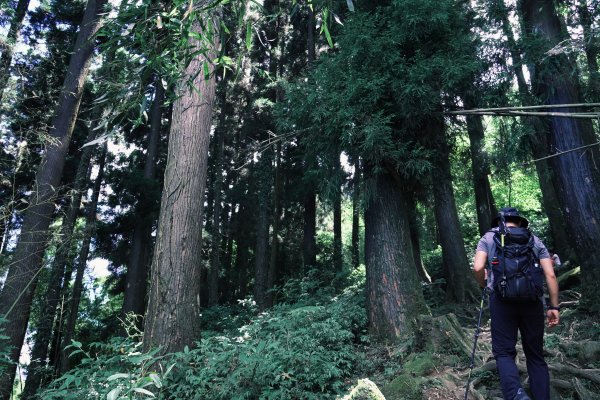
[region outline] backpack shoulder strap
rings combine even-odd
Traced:
[[[489,245],[487,257],[488,257],[488,262],[486,268],[491,269],[492,264],[492,260],[495,255],[497,247],[495,237],[497,236],[498,232],[492,229],[491,229],[486,232],[487,233],[493,233],[494,235],[491,241],[487,244]]]

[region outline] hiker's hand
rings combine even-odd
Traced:
[[[560,319],[558,310],[547,310],[547,325],[549,328],[558,325]]]

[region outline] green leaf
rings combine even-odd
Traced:
[[[107,378],[107,381],[112,381],[118,379],[129,378],[130,376],[129,374],[123,373],[117,373],[112,375]]]
[[[162,386],[162,382],[159,376],[155,373],[153,373],[149,374],[149,376],[152,381],[157,388],[161,388]]]
[[[225,23],[221,21],[220,25],[224,32],[228,34],[229,35],[231,34],[230,30],[228,28]]]
[[[247,50],[249,51],[251,50],[252,42],[252,25],[249,21],[246,26],[246,35],[245,42]]]
[[[83,353],[83,350],[79,349],[77,350],[76,350],[70,353],[68,356],[70,358],[77,354],[82,353]]]
[[[157,397],[151,392],[146,389],[140,388],[134,388],[133,390],[138,393],[141,393],[153,398]]]
[[[107,396],[107,400],[117,400],[120,393],[121,393],[122,389],[123,388],[118,387],[110,391]]]
[[[167,377],[170,373],[176,364],[174,363],[170,365],[167,369],[163,375],[163,377]]]
[[[324,32],[328,42],[329,46],[332,48],[334,47],[332,39],[326,22],[324,18],[322,29]]]

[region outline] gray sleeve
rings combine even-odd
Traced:
[[[543,259],[550,258],[550,255],[546,247],[538,237],[534,235],[534,248],[539,259]]]
[[[494,233],[492,232],[488,232],[480,239],[477,246],[476,251],[482,251],[489,254],[489,250],[492,243],[493,243],[493,239]]]

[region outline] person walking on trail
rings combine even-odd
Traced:
[[[546,317],[548,327],[556,326],[559,322],[559,312],[558,285],[550,255],[544,244],[528,230],[529,221],[520,215],[516,208],[503,208],[492,222],[492,228],[479,241],[474,260],[474,275],[482,289],[488,287],[491,321],[492,351],[495,358],[504,400],[531,400],[522,387],[519,376],[519,372],[515,362],[517,337],[519,330],[524,351],[532,396],[536,400],[550,400],[550,388],[548,367],[544,359],[543,352],[544,317]],[[549,303],[544,314],[543,289],[543,277],[546,281],[549,295]]]

